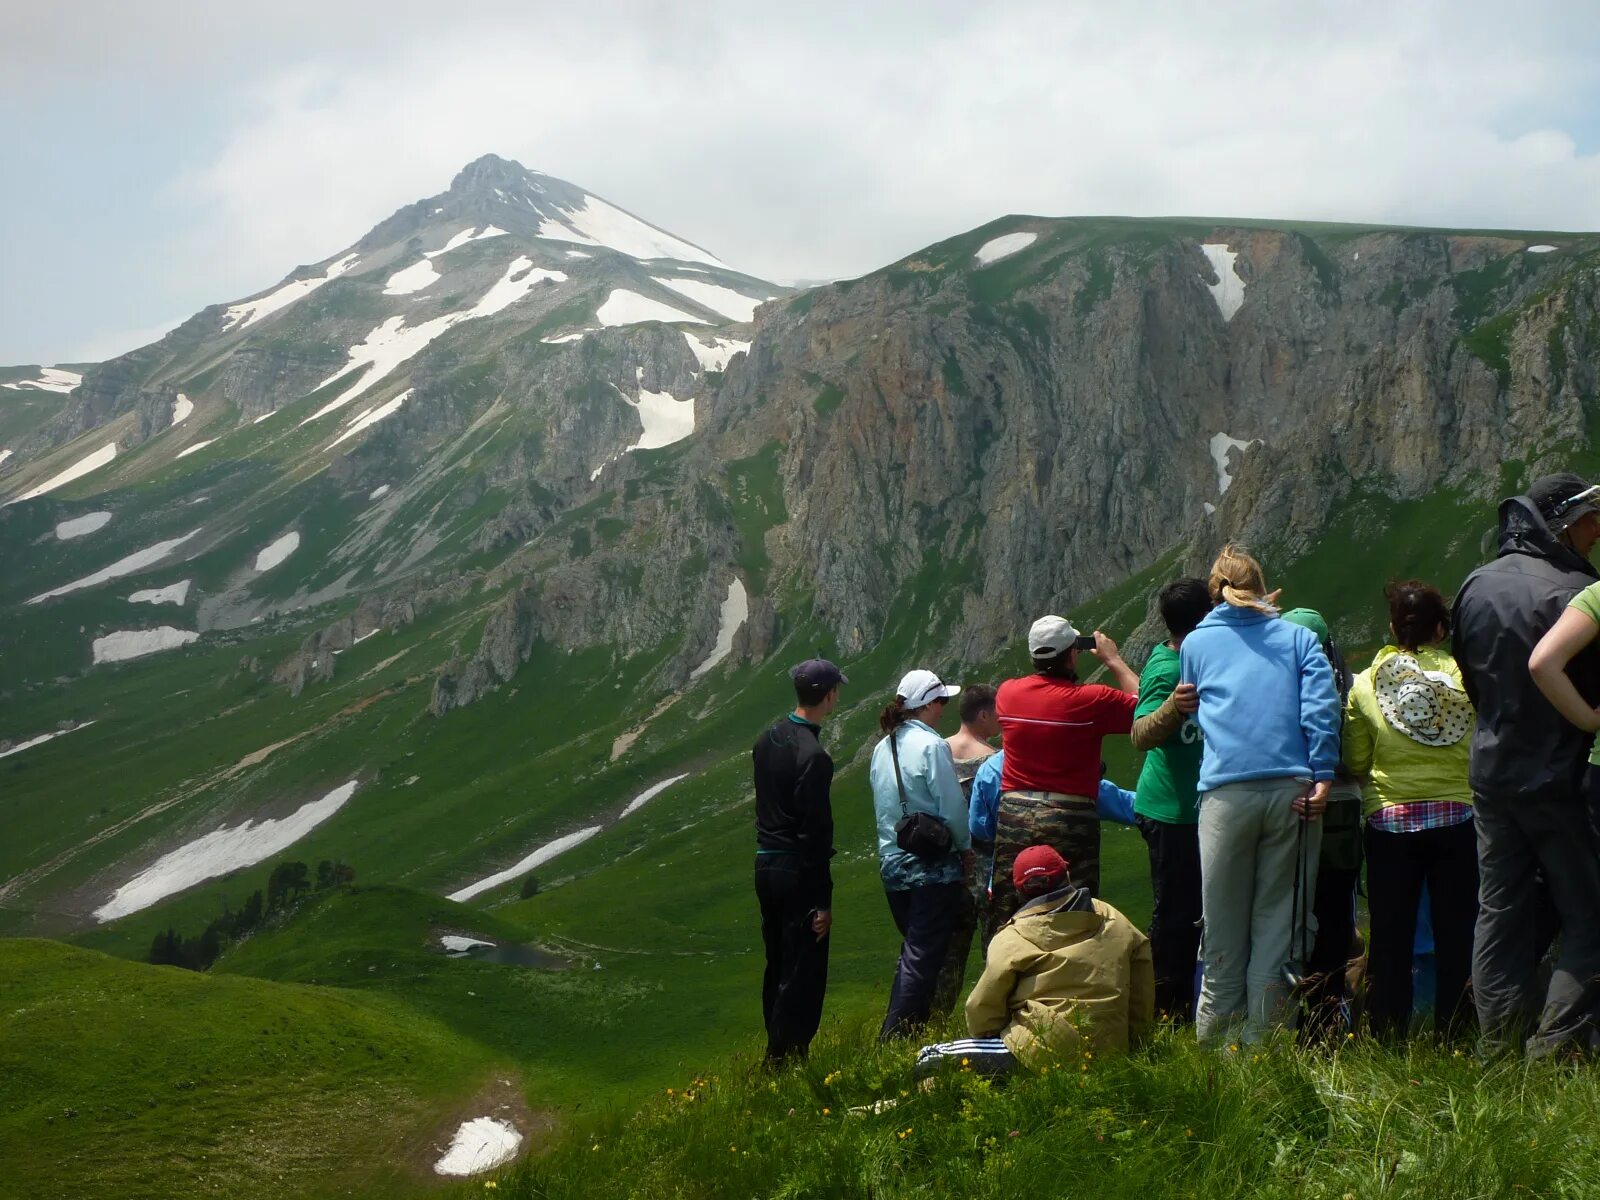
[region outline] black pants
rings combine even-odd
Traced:
[[[965,884],[958,882],[930,884],[886,892],[891,913],[903,940],[887,1012],[880,1033],[880,1041],[910,1033],[928,1021],[940,971],[965,892]]]
[[[1347,967],[1355,944],[1355,898],[1361,870],[1331,866],[1325,862],[1319,865],[1311,910],[1317,928],[1304,967],[1310,980],[1302,997],[1304,1016],[1302,1026],[1303,1036],[1309,1040],[1323,1039],[1346,1030]]]
[[[1198,825],[1163,822],[1139,816],[1136,824],[1146,843],[1149,855],[1154,904],[1149,932],[1155,979],[1154,1005],[1158,1016],[1182,1023],[1192,1023],[1194,1014],[1196,967],[1201,936],[1202,895]]]
[[[1479,796],[1475,800],[1479,869],[1479,909],[1473,952],[1473,989],[1481,1030],[1488,1046],[1507,1048],[1537,1020],[1526,1049],[1537,1056],[1569,1046],[1591,1051],[1600,1039],[1600,859],[1585,797],[1566,787],[1543,795],[1509,797]],[[1538,995],[1536,934],[1541,899],[1537,878],[1540,872],[1559,921],[1560,950],[1544,996]]]
[[[1436,1029],[1443,1034],[1459,1034],[1471,1026],[1472,1006],[1469,988],[1479,883],[1476,832],[1473,821],[1452,826],[1406,833],[1386,832],[1367,827],[1365,834],[1371,937],[1368,949],[1367,1010],[1375,1035],[1400,1039],[1408,1034],[1413,1004],[1412,964],[1420,896],[1424,882],[1428,889],[1436,962]]]
[[[761,911],[762,934],[766,957],[762,999],[769,1060],[778,1060],[794,1054],[803,1058],[819,1026],[826,987],[829,938],[818,938],[811,926],[813,915],[828,903],[829,876],[827,867],[804,864],[795,854],[758,854],[755,869],[755,888]]]

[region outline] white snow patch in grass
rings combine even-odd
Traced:
[[[430,259],[436,258],[473,241],[508,235],[508,231],[499,228],[491,224],[482,228],[481,232],[475,232],[476,226],[466,228],[453,235],[444,246],[437,250],[425,253],[425,258]]]
[[[27,603],[33,604],[129,575],[145,569],[165,559],[172,551],[197,535],[201,531],[197,529],[183,536],[158,543],[127,556],[95,573],[32,598]]]
[[[459,935],[442,935],[439,940],[442,946],[448,954],[455,956],[465,955],[474,947],[479,946],[493,948],[496,943]]]
[[[593,258],[591,254],[582,251],[574,250],[569,250],[565,252],[567,258],[580,259],[588,259]]]
[[[412,389],[409,389],[383,404],[367,411],[350,423],[345,431],[330,444],[330,449],[398,411],[405,401],[412,394]]]
[[[588,840],[602,831],[602,826],[595,825],[556,839],[541,846],[509,868],[493,874],[447,896],[452,901],[463,902],[504,883],[514,880],[553,859],[562,853]]]
[[[1258,443],[1260,439],[1240,440],[1220,432],[1210,439],[1209,446],[1218,474],[1219,494],[1225,494],[1232,483],[1230,467],[1230,451],[1235,450],[1244,451]]]
[[[156,605],[171,603],[180,606],[185,604],[192,581],[186,579],[165,588],[140,590],[133,593],[127,597],[129,603],[148,603]]]
[[[117,451],[116,442],[111,442],[91,453],[51,478],[8,503],[14,503],[44,495],[110,463],[115,458]]]
[[[180,451],[176,458],[181,458],[197,452],[212,444],[217,439],[206,439],[191,445]]]
[[[259,552],[254,561],[254,571],[264,572],[282,564],[300,545],[300,535],[298,531],[292,531],[281,536],[267,547]]]
[[[353,796],[359,782],[351,779],[319,800],[307,803],[285,818],[257,820],[249,819],[237,826],[215,830],[165,855],[122,887],[92,915],[101,923],[142,910],[169,896],[214,877],[255,865],[284,850],[331,817]]]
[[[44,390],[64,394],[69,393],[81,383],[82,378],[81,374],[56,368],[42,368],[39,378],[8,383],[2,386],[15,390]]]
[[[728,363],[735,355],[748,352],[751,343],[713,337],[705,342],[689,331],[684,331],[684,336],[692,352],[699,362],[703,370],[724,371]]]
[[[387,484],[383,484],[373,490],[369,495],[369,501],[373,501],[378,499],[387,494],[391,489],[391,485]]]
[[[1556,251],[1558,247],[1547,244],[1538,244],[1526,247],[1526,252],[1531,253],[1548,253]]]
[[[392,296],[412,294],[428,287],[441,277],[429,259],[425,257],[413,265],[396,272],[387,279],[383,294]]]
[[[543,344],[563,344],[578,341],[588,335],[593,330],[582,330],[558,336],[541,338]]]
[[[674,784],[688,777],[688,773],[683,773],[667,779],[648,788],[633,799],[624,809],[620,815],[619,819],[624,818],[639,810],[650,800]]]
[[[748,598],[743,583],[736,577],[731,581],[720,611],[720,624],[715,644],[707,658],[691,671],[691,681],[700,678],[728,657],[731,652],[734,635],[748,617]]]
[[[90,513],[58,523],[55,528],[55,536],[62,541],[69,540],[93,533],[104,527],[112,518],[112,513],[103,511]]]
[[[990,240],[978,249],[975,256],[981,266],[985,266],[1022,250],[1033,244],[1038,238],[1037,232],[1021,231],[999,236]]]
[[[694,400],[679,401],[667,392],[651,392],[640,388],[638,401],[630,400],[618,390],[623,399],[637,410],[642,426],[641,437],[633,444],[626,447],[626,451],[657,449],[673,444],[689,436],[694,430]]]
[[[752,320],[756,308],[764,302],[764,298],[753,298],[729,288],[694,279],[686,279],[675,277],[654,277],[655,281],[714,311],[718,312],[734,321],[745,322]]]
[[[586,195],[583,205],[576,209],[564,210],[560,218],[543,220],[536,236],[553,240],[606,247],[639,259],[664,258],[726,266],[710,253],[654,227],[592,195]]]
[[[620,326],[654,321],[710,324],[703,319],[691,315],[660,301],[649,298],[627,289],[614,289],[596,312],[596,317],[604,326]]]
[[[169,426],[174,426],[180,423],[192,414],[194,407],[193,402],[189,400],[185,394],[179,393],[176,398]]]
[[[527,256],[519,256],[508,267],[505,275],[488,290],[471,309],[434,318],[414,327],[406,327],[404,314],[391,317],[368,333],[364,341],[348,350],[348,364],[317,385],[318,390],[365,367],[346,390],[300,423],[306,424],[349,404],[456,324],[498,313],[524,297],[537,284],[544,281],[563,282],[568,278],[563,272],[536,268]]]
[[[1218,277],[1218,283],[1206,285],[1213,297],[1225,322],[1230,322],[1244,302],[1245,284],[1236,269],[1237,254],[1222,243],[1200,244],[1200,248]]]
[[[11,756],[64,735],[87,727],[96,723],[92,720],[83,722],[69,728],[37,736],[33,738],[16,744],[5,750],[0,750],[0,758]]]
[[[509,1122],[486,1116],[464,1122],[458,1129],[447,1152],[434,1166],[434,1172],[442,1176],[466,1176],[493,1169],[515,1157],[523,1137]]]
[[[199,633],[168,626],[160,626],[153,629],[114,632],[96,639],[92,643],[93,663],[97,664],[124,661],[183,646],[198,641]]]
[[[231,306],[226,311],[223,326],[224,331],[247,327],[283,309],[310,294],[325,284],[345,273],[359,262],[358,254],[349,254],[329,265],[322,275],[290,282],[262,297]]]
[[[1206,515],[1213,515],[1216,511],[1216,506],[1209,502],[1204,502],[1202,507]]]
[[[14,453],[9,449],[0,449],[0,464],[2,464]]]

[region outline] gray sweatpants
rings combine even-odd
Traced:
[[[1560,795],[1513,798],[1475,796],[1480,878],[1480,909],[1474,938],[1473,991],[1483,1037],[1488,1047],[1510,1049],[1531,1030],[1527,1052],[1538,1056],[1569,1044],[1592,1052],[1600,1041],[1600,861],[1586,806],[1576,794],[1564,791]],[[1545,995],[1538,995],[1535,917],[1540,905],[1538,873],[1560,922],[1560,952]]]
[[[1238,1034],[1245,1043],[1261,1041],[1277,1023],[1289,997],[1284,970],[1292,957],[1304,960],[1316,933],[1311,907],[1322,832],[1320,820],[1304,821],[1292,809],[1292,801],[1307,789],[1304,781],[1287,778],[1229,784],[1203,794],[1198,810],[1202,882],[1204,974],[1195,1019],[1197,1037],[1204,1042]],[[1300,931],[1292,929],[1297,855],[1300,860]]]

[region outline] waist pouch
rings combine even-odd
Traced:
[[[898,758],[897,737],[900,730],[895,729],[889,737],[902,818],[893,826],[899,848],[931,864],[949,855],[953,847],[953,838],[949,827],[942,819],[923,811],[913,812],[909,809]]]

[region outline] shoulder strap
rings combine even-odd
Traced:
[[[890,733],[889,737],[900,805],[903,816],[910,816],[897,751],[897,738],[900,727],[897,727]]]

